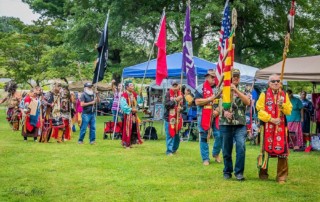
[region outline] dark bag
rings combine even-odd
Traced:
[[[52,126],[56,127],[57,126],[63,126],[64,125],[62,117],[55,117],[57,118],[53,118],[52,121]]]
[[[149,140],[147,139],[153,140],[157,140],[158,138],[156,130],[154,127],[148,126],[145,130],[143,138],[144,139]]]

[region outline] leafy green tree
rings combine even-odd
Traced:
[[[31,86],[31,80],[35,81],[37,85],[40,85],[41,81],[45,80],[46,78],[47,67],[41,64],[41,59],[52,46],[56,46],[61,44],[61,41],[57,40],[59,37],[59,31],[52,26],[47,25],[47,21],[37,21],[35,25],[24,26],[20,33],[16,32],[2,33],[3,36],[0,40],[0,58],[1,56],[0,64],[6,71],[6,76],[15,80],[19,83],[27,83]]]
[[[20,32],[24,27],[24,25],[22,21],[21,21],[17,18],[12,17],[0,16],[0,33]]]
[[[113,73],[117,76],[121,75],[122,68],[147,60],[150,49],[157,34],[158,26],[162,10],[166,7],[168,37],[167,44],[167,52],[171,53],[181,51],[186,1],[156,0],[152,1],[146,0],[133,1],[129,0],[106,1],[98,0],[93,1],[89,0],[22,0],[30,5],[33,10],[40,13],[42,17],[50,19],[52,24],[57,25],[63,33],[61,37],[65,47],[75,52],[75,61],[83,66],[90,66],[97,56],[95,48],[105,21],[107,10],[111,10],[109,25],[109,52],[108,71]],[[287,15],[289,11],[291,1],[271,0],[235,0],[231,1],[231,8],[236,8],[238,12],[238,25],[235,40],[235,60],[238,62],[259,67],[266,67],[281,60],[284,43],[283,38],[286,32]],[[191,20],[194,54],[216,62],[218,53],[217,49],[218,33],[221,26],[222,12],[225,0],[210,1],[192,0],[191,5]],[[320,43],[319,38],[320,33],[319,26],[319,12],[320,2],[316,0],[297,1],[297,10],[295,20],[295,32],[290,47],[289,57],[319,54]],[[153,49],[152,58],[156,57],[157,50]]]

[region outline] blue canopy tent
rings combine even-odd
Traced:
[[[167,54],[168,76],[170,78],[178,78],[181,76],[182,56],[182,52],[172,54],[168,55]],[[146,69],[149,62],[145,62],[136,65],[124,68],[122,75],[123,79],[128,78],[143,78]],[[258,68],[238,63],[234,62],[234,68],[240,69],[241,75],[241,83],[252,83],[254,80],[255,74]],[[200,58],[193,56],[196,71],[198,76],[202,76],[206,74],[209,69],[216,69],[216,64]],[[156,58],[150,61],[148,69],[146,73],[146,78],[155,78],[156,74]],[[256,83],[267,83],[266,81],[260,80]],[[204,79],[200,77],[199,80]],[[185,79],[185,74],[184,77]]]
[[[179,53],[175,53],[173,54],[167,55],[168,77],[170,78],[179,77],[181,76],[182,58],[182,54],[180,51]],[[127,67],[123,69],[122,77],[125,78],[131,78],[129,77],[138,78],[143,78],[146,69],[148,64],[148,62],[143,62],[145,63],[138,64],[133,66]],[[200,75],[204,75],[206,74],[208,69],[215,69],[217,65],[213,63],[208,61],[194,56],[193,58],[196,71],[198,76]],[[155,78],[156,74],[156,66],[157,62],[156,59],[152,59],[154,60],[150,60],[149,66],[147,71],[146,74],[146,78]]]

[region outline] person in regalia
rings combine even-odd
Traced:
[[[53,86],[52,90],[46,93],[42,101],[43,109],[43,125],[41,137],[41,142],[45,142],[49,141],[50,137],[52,137],[56,138],[58,143],[62,142],[63,131],[64,125],[63,120],[61,114],[61,92],[60,94],[61,88],[61,83],[57,82],[53,84]]]
[[[138,95],[134,90],[134,85],[131,80],[127,80],[125,83],[125,92],[123,92],[122,96],[120,99],[120,107],[123,113],[124,117],[123,125],[122,142],[122,146],[127,149],[131,148],[133,144],[142,144],[143,142],[140,135],[139,120],[137,112],[138,112],[138,104],[139,104],[143,103],[142,92],[138,97]]]
[[[7,116],[6,118],[13,130],[15,131],[19,130],[19,124],[21,117],[21,113],[19,108],[19,104],[21,100],[21,95],[17,90],[17,86],[16,82],[11,80],[12,81],[7,82],[5,86],[4,91],[8,93],[6,97],[1,100],[0,99],[0,104],[5,103],[3,102],[7,101],[7,113],[6,111]]]
[[[38,86],[30,90],[29,94],[25,96],[24,100],[22,120],[22,136],[24,137],[24,141],[27,141],[27,137],[33,137],[35,142],[37,142],[37,138],[39,134],[39,130],[41,127],[41,113],[40,108],[41,110],[41,104],[39,96],[41,90],[42,89]]]
[[[178,82],[174,79],[171,84],[172,86],[167,92],[165,96],[165,101],[164,120],[164,124],[166,135],[166,153],[169,157],[176,153],[179,147],[180,142],[180,138],[179,133],[182,127],[183,121],[182,117],[183,105],[183,95],[180,90]]]
[[[212,156],[216,162],[220,163],[221,161],[219,156],[222,146],[222,137],[219,130],[219,108],[218,103],[219,99],[216,99],[221,95],[218,95],[218,89],[215,84],[214,80],[216,76],[214,70],[210,69],[205,76],[205,81],[202,85],[198,86],[195,92],[195,103],[197,106],[198,128],[200,135],[200,152],[203,164],[205,166],[209,165],[210,159],[209,153],[208,136],[210,137],[213,135],[215,140],[213,145],[212,152]],[[211,132],[211,134],[207,133]]]
[[[262,140],[262,145],[261,152],[258,157],[259,179],[268,179],[268,163],[269,157],[278,157],[277,174],[276,181],[281,184],[283,184],[286,182],[288,174],[288,160],[289,150],[287,129],[286,116],[291,114],[292,109],[292,105],[289,97],[287,93],[281,90],[280,75],[274,74],[269,77],[268,83],[269,87],[266,91],[261,93],[257,102],[256,107],[258,114],[258,118],[263,122],[261,130]]]

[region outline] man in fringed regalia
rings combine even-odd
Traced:
[[[60,103],[61,101],[60,108],[61,115],[63,122],[64,128],[62,128],[63,132],[62,138],[64,139],[62,140],[70,140],[71,136],[71,127],[72,123],[71,119],[72,115],[71,112],[75,110],[72,110],[72,107],[73,108],[71,95],[67,85],[66,85],[62,87],[61,96],[61,98]]]
[[[257,102],[256,106],[258,113],[258,118],[265,124],[262,124],[261,131],[262,139],[261,152],[258,158],[259,178],[262,179],[268,179],[268,163],[269,157],[278,157],[277,175],[276,180],[281,184],[285,183],[288,175],[288,158],[289,153],[288,142],[288,136],[285,116],[291,114],[292,109],[292,105],[288,96],[285,92],[281,90],[280,77],[275,74],[270,76],[268,81],[269,87],[265,93],[261,93]]]
[[[23,106],[22,125],[22,133],[21,133],[24,138],[24,141],[27,141],[27,137],[33,137],[35,142],[37,141],[38,134],[41,127],[41,115],[40,111],[41,107],[41,103],[39,97],[40,91],[41,93],[41,88],[38,86],[32,89],[31,89],[28,95],[26,95],[23,101],[24,102]]]
[[[65,126],[64,125],[60,110],[61,110],[61,94],[60,92],[61,88],[61,84],[59,83],[55,83],[52,90],[45,94],[43,101],[42,99],[43,111],[43,125],[41,137],[41,142],[48,142],[51,136],[57,139],[57,142],[60,143],[62,142],[63,130]]]
[[[21,100],[21,96],[19,92],[17,92],[17,85],[14,81],[11,81],[7,82],[4,89],[8,94],[5,98],[0,101],[0,105],[1,104],[6,101],[7,101],[8,105],[7,106],[7,116],[6,118],[10,125],[11,125],[12,129],[16,131],[19,130],[19,124],[21,117],[21,113],[19,109],[19,104]]]
[[[140,137],[139,120],[137,113],[138,112],[137,107],[137,105],[143,102],[143,99],[141,95],[139,97],[138,95],[134,90],[134,84],[129,80],[125,82],[125,91],[122,95],[121,99],[120,100],[120,105],[122,112],[123,110],[124,118],[123,124],[122,143],[123,147],[128,148],[132,147],[132,144],[142,144],[143,142]]]
[[[179,89],[179,85],[177,81],[173,80],[171,84],[172,86],[166,94],[165,99],[164,125],[166,134],[166,146],[167,148],[166,153],[169,157],[176,153],[179,147],[180,141],[180,137],[179,133],[182,127],[183,121],[181,112],[183,111],[183,96],[180,90]]]

